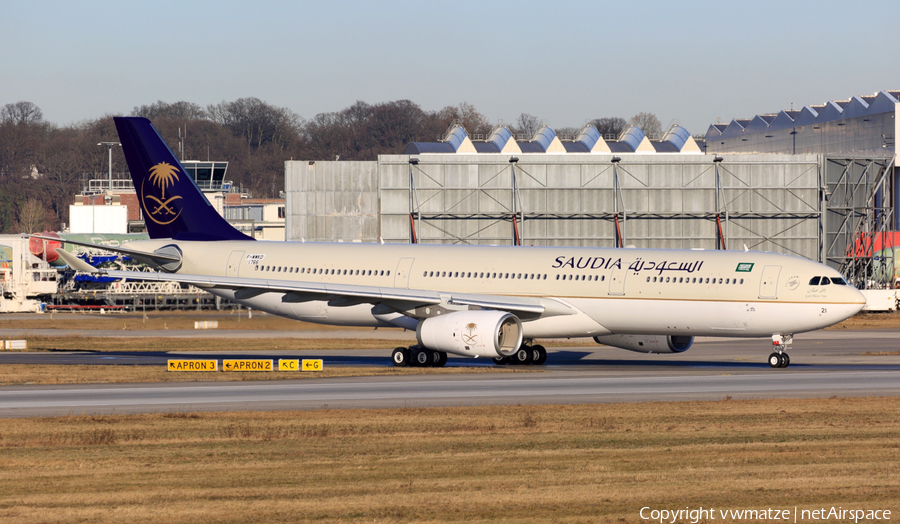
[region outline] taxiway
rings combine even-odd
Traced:
[[[69,415],[87,413],[135,413],[181,411],[266,410],[409,407],[652,401],[709,400],[728,398],[785,398],[874,395],[900,395],[900,355],[877,353],[895,353],[899,345],[897,331],[824,331],[797,336],[789,369],[770,369],[765,360],[769,349],[766,340],[699,339],[686,354],[646,355],[604,347],[551,348],[547,366],[521,368],[529,373],[444,374],[334,378],[303,378],[273,381],[79,385],[29,385],[0,387],[0,417]],[[167,358],[212,358],[323,358],[326,366],[391,366],[387,350],[347,350],[337,351],[157,353],[72,351],[0,353],[0,364],[57,364],[164,365]],[[492,361],[451,358],[447,366],[493,366]]]

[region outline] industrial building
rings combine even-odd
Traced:
[[[761,114],[748,118],[737,118],[726,124],[712,124],[706,132],[706,144],[709,153],[774,153],[797,154],[854,154],[877,157],[893,157],[895,149],[895,139],[900,121],[897,117],[900,100],[900,91],[882,91],[871,95],[854,96],[844,100],[833,100],[822,104],[806,105],[799,109],[786,109],[771,113]]]
[[[870,148],[872,141],[848,140],[859,149],[799,150],[734,151],[722,146],[742,141],[708,133],[705,144],[696,142],[686,129],[673,125],[660,140],[650,141],[638,128],[628,128],[615,140],[607,140],[588,125],[573,139],[563,140],[545,125],[529,139],[517,140],[507,127],[498,127],[484,140],[473,140],[461,126],[452,126],[439,143],[410,143],[402,155],[380,155],[376,161],[289,161],[285,163],[286,240],[362,242],[394,242],[709,249],[748,249],[786,253],[828,263],[865,287],[871,273],[872,247],[860,250],[875,233],[894,229],[893,139]],[[895,92],[884,92],[868,102],[873,112],[886,106]],[[881,123],[881,130],[895,118],[874,113],[852,117]],[[743,129],[758,129],[758,122]],[[840,141],[823,139],[822,145]]]

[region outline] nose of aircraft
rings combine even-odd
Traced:
[[[862,310],[865,305],[867,301],[865,296],[856,288],[851,286],[847,286],[848,292],[849,290],[851,296],[850,301],[856,308],[853,314],[855,314]]]

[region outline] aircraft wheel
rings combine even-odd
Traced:
[[[524,346],[519,348],[516,352],[511,358],[511,362],[514,364],[519,364],[524,365],[531,364],[533,359],[533,354],[530,348]]]
[[[547,351],[543,346],[539,345],[532,346],[533,359],[532,364],[537,365],[542,365],[546,362],[547,358]]]
[[[769,356],[768,360],[770,367],[774,368],[778,368],[783,367],[784,360],[781,355],[782,354],[777,353],[773,353]]]
[[[433,367],[443,367],[446,365],[448,358],[447,352],[437,351],[433,351],[434,357],[432,363]]]
[[[420,348],[415,350],[413,354],[413,359],[414,365],[424,367],[430,366],[433,360],[432,352],[425,348]]]
[[[510,357],[506,356],[508,357],[495,357],[491,360],[497,365],[505,365],[509,363],[510,361]]]
[[[397,347],[392,353],[392,358],[393,364],[397,367],[405,367],[409,365],[411,356],[408,348],[402,347]]]
[[[788,354],[787,353],[783,353],[781,354],[783,362],[781,367],[783,368],[787,368],[790,364],[790,358]]]

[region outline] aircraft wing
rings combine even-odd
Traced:
[[[559,305],[547,307],[545,299],[538,298],[497,295],[465,294],[442,293],[437,291],[384,287],[254,278],[111,270],[99,270],[110,277],[149,281],[167,281],[184,283],[207,289],[214,288],[235,290],[235,299],[247,299],[266,293],[282,293],[284,302],[302,302],[316,300],[327,300],[330,306],[338,307],[367,303],[382,303],[403,310],[445,303],[460,305],[470,305],[522,314],[532,317],[541,316],[545,311],[553,315],[574,314],[575,311],[559,311]]]
[[[161,253],[152,253],[115,246],[109,246],[52,237],[46,237],[39,235],[33,234],[27,236],[41,240],[57,242],[76,245],[110,252],[123,254],[142,262],[158,265],[163,265],[167,263],[180,262],[180,257],[169,254]],[[63,257],[67,262],[67,258]]]

